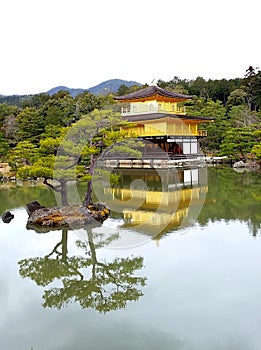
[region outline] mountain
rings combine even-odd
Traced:
[[[97,85],[90,88],[85,89],[81,88],[71,88],[64,86],[58,86],[51,89],[45,93],[51,96],[62,90],[68,91],[72,97],[74,97],[81,93],[85,91],[89,91],[91,93],[95,95],[100,95],[112,93],[116,93],[121,85],[131,86],[136,85],[140,86],[143,85],[135,81],[130,81],[118,79],[112,79],[103,82]],[[22,103],[30,98],[35,95],[10,95],[8,96],[0,94],[0,103],[7,103],[13,105],[22,106]]]
[[[72,97],[74,97],[83,92],[87,90],[79,88],[69,88],[65,86],[57,86],[45,92],[51,96],[57,93],[62,90],[64,91],[68,91]]]
[[[140,86],[141,84],[135,81],[129,81],[118,79],[111,79],[101,83],[90,88],[85,89],[79,88],[69,88],[65,86],[58,86],[51,89],[46,92],[48,94],[52,96],[54,94],[61,90],[68,91],[72,97],[74,97],[81,93],[85,91],[89,91],[91,93],[95,95],[103,95],[111,93],[116,93],[121,85],[123,85],[123,84],[127,86],[138,85]]]
[[[108,80],[101,83],[88,89],[88,91],[95,95],[99,95],[112,93],[116,93],[121,85],[131,86],[136,85],[140,86],[141,84],[135,81],[129,81],[118,79],[110,79],[112,80]]]

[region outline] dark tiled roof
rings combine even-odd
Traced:
[[[128,121],[131,122],[143,121],[157,119],[162,119],[167,117],[175,119],[188,120],[208,121],[212,121],[216,118],[203,117],[199,116],[177,115],[175,114],[159,113],[152,113],[150,114],[141,114],[125,116],[122,117],[123,119]]]
[[[179,99],[191,99],[192,97],[193,96],[180,94],[173,92],[169,91],[153,85],[154,86],[149,86],[145,88],[131,93],[123,96],[115,96],[114,99],[117,100],[121,101],[128,100],[133,100],[145,98],[153,96],[157,94],[164,97]]]

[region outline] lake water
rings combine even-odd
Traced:
[[[40,233],[26,228],[27,216],[24,205],[35,198],[47,206],[56,205],[56,199],[50,190],[40,185],[25,184],[21,186],[4,184],[0,186],[0,214],[9,209],[15,217],[9,224],[0,222],[0,282],[0,302],[1,306],[0,323],[1,349],[6,350],[104,350],[157,350],[260,350],[261,339],[261,171],[237,172],[230,168],[219,167],[182,172],[125,171],[120,174],[119,183],[112,186],[98,184],[96,190],[97,198],[106,200],[112,210],[111,216],[103,225],[82,230],[68,230]],[[81,187],[75,196],[76,187],[72,186],[72,201],[83,192]]]

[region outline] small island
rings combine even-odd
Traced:
[[[84,228],[84,227],[93,225],[97,225],[104,222],[108,217],[110,212],[108,208],[103,204],[99,203],[90,205],[87,207],[75,205],[71,205],[60,207],[47,208],[43,206],[37,201],[34,201],[27,204],[26,207],[28,215],[27,228],[30,229],[34,229],[38,231],[42,229],[46,232],[50,230],[58,230],[63,228],[74,229]]]

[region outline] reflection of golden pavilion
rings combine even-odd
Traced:
[[[124,222],[124,227],[129,228],[133,228],[155,237],[165,232],[185,226],[190,220],[189,211],[203,204],[207,189],[205,178],[205,168],[200,169],[191,169],[179,171],[165,171],[158,172],[154,170],[145,170],[121,171],[121,185],[116,187],[112,187],[105,189],[107,196],[106,202],[113,210],[123,213]]]

